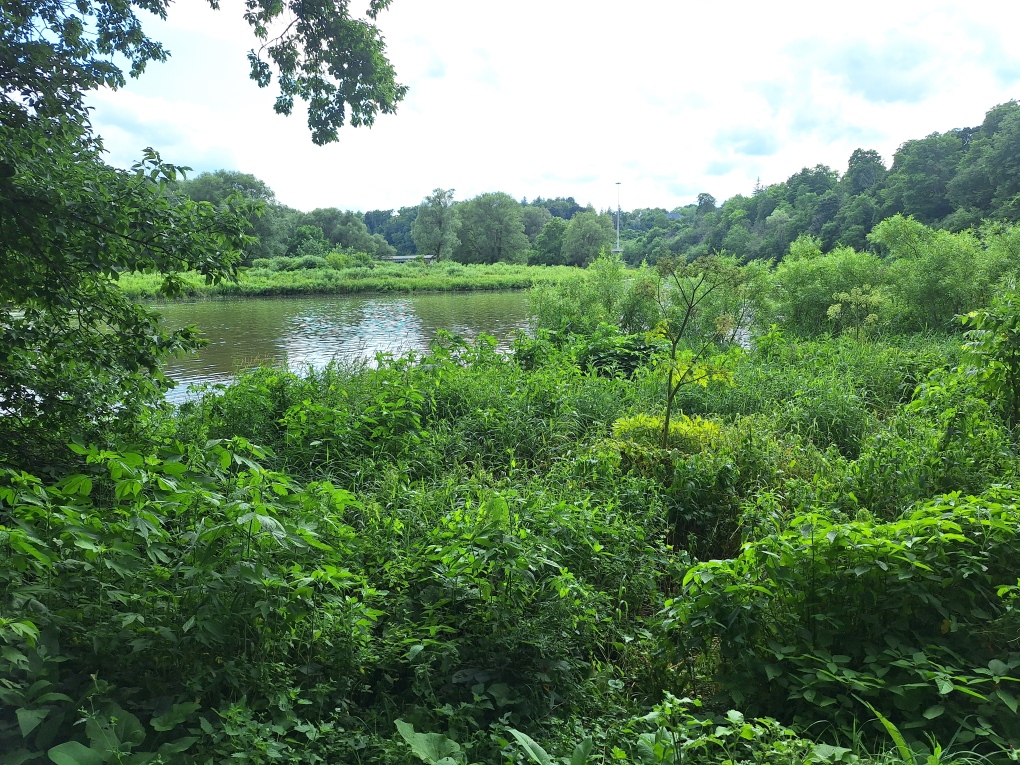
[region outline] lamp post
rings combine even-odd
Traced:
[[[616,182],[618,194],[618,206],[616,220],[616,246],[612,253],[619,255],[622,251],[620,244],[620,223],[621,217],[620,194],[620,190],[621,182]]]

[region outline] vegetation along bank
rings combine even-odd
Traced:
[[[1020,534],[1014,382],[1020,371],[1009,340],[1020,315],[1010,281],[1018,268],[1013,228],[953,234],[895,216],[872,233],[875,253],[842,248],[824,254],[816,240],[802,237],[776,267],[716,256],[627,271],[618,259],[601,257],[574,279],[534,288],[536,329],[503,355],[487,337],[470,343],[444,336],[425,354],[383,358],[377,366],[335,364],[303,375],[279,369],[257,369],[180,407],[149,407],[100,421],[65,411],[8,429],[3,442],[33,446],[4,454],[3,511],[3,747],[31,761],[51,753],[185,763],[238,757],[251,762],[493,763],[506,762],[827,762],[1006,759],[1020,740],[1016,597]],[[748,325],[755,342],[744,350],[737,329]]]

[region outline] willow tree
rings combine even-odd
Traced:
[[[459,215],[453,204],[454,189],[445,190],[437,187],[431,195],[427,196],[419,207],[417,215],[411,227],[412,238],[419,254],[439,260],[450,258],[460,243],[458,235],[461,225]]]

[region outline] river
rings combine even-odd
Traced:
[[[167,396],[172,402],[184,401],[190,385],[228,382],[239,370],[260,364],[286,366],[296,372],[309,367],[322,367],[335,357],[373,359],[378,351],[398,355],[410,350],[425,351],[440,329],[473,338],[484,332],[494,336],[506,347],[515,331],[528,327],[528,297],[526,292],[470,292],[394,296],[382,295],[347,297],[327,296],[205,301],[156,305],[167,326],[176,328],[190,323],[199,326],[210,344],[187,356],[170,359],[165,366],[168,375],[179,383]]]

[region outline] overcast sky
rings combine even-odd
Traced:
[[[454,188],[459,200],[489,191],[505,191],[518,198],[570,196],[599,208],[616,207],[618,181],[623,209],[683,206],[704,190],[721,199],[784,179],[803,167],[823,163],[842,172],[854,148],[877,149],[888,161],[903,140],[980,123],[989,107],[1020,96],[1020,48],[1014,38],[1020,22],[1020,3],[900,1],[830,3],[649,0],[619,4],[594,0],[397,0],[379,18],[399,80],[411,89],[395,115],[379,117],[374,128],[343,128],[337,144],[313,146],[302,113],[286,118],[272,112],[276,84],[262,91],[249,79],[246,54],[255,41],[241,17],[243,2],[228,0],[215,12],[202,0],[176,0],[167,22],[149,22],[145,30],[168,47],[173,55],[118,92],[101,91],[92,98],[94,126],[104,138],[111,163],[128,166],[150,145],[170,161],[203,171],[223,168],[253,173],[274,189],[280,202],[299,208],[387,209],[416,204],[435,187]]]

